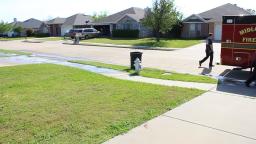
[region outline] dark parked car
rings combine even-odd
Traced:
[[[99,31],[93,28],[84,28],[80,29],[73,29],[69,31],[69,35],[72,39],[74,38],[77,33],[79,37],[81,39],[86,39],[91,38],[98,37],[100,33]]]

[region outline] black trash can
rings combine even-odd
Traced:
[[[139,58],[141,62],[142,60],[142,54],[144,53],[140,52],[131,52],[130,55],[130,59],[131,69],[134,70],[135,70],[134,61],[138,58]]]

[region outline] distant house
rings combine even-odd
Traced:
[[[65,23],[66,19],[67,18],[60,18],[58,17],[49,21],[47,21],[48,28],[49,30],[50,36],[61,36],[61,28],[64,23]]]
[[[18,21],[17,20],[15,17],[12,23],[9,23],[13,26],[11,27],[22,27],[22,22]],[[12,31],[10,31],[7,33],[8,37],[18,36],[21,34],[15,33],[15,32],[11,30]]]
[[[111,36],[113,30],[139,30],[139,36],[142,37],[152,36],[152,31],[141,24],[141,20],[145,17],[145,11],[144,9],[132,7],[132,8],[127,9],[109,16],[98,21],[96,21],[92,23],[93,27],[100,31],[105,35]]]
[[[92,17],[87,15],[81,14],[76,14],[74,15],[69,17],[65,19],[65,21],[61,26],[61,36],[65,36],[63,35],[68,32],[70,30],[74,28],[82,28],[91,27],[90,23],[92,22]]]
[[[228,4],[223,5],[199,14],[194,14],[190,16],[184,20],[183,21],[182,37],[185,38],[200,38],[207,37],[208,33],[213,33],[214,35],[214,39],[217,40],[221,40],[222,32],[222,16],[227,15],[250,15],[250,13],[242,8],[238,7],[237,5],[228,3]]]
[[[21,26],[24,30],[25,31],[29,29],[31,29],[36,33],[47,33],[49,32],[47,27],[46,23],[36,19],[32,18],[30,19],[29,19],[21,23]]]
[[[35,34],[36,33],[47,33],[49,32],[46,23],[36,19],[32,18],[22,22],[18,21],[17,21],[16,17],[12,23],[9,23],[15,27],[22,27],[23,29],[22,33],[21,31],[21,36],[26,36],[26,31],[29,29],[33,30]],[[16,34],[12,31],[8,33],[8,37],[9,35],[10,37]]]

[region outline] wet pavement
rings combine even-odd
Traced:
[[[212,89],[215,85],[209,85],[205,87],[204,86],[204,84],[196,84],[199,86],[193,86],[194,83],[184,82],[174,82],[166,80],[157,80],[148,78],[144,78],[139,76],[130,76],[127,73],[111,69],[95,67],[95,66],[79,64],[70,62],[67,61],[72,60],[82,60],[78,58],[67,57],[55,55],[42,54],[36,53],[29,56],[25,55],[10,54],[4,53],[0,53],[0,64],[3,66],[19,65],[24,64],[33,64],[48,63],[61,65],[68,66],[85,70],[96,73],[127,80],[150,83],[150,81],[152,81],[151,83],[166,85],[171,86],[178,86],[190,88],[198,88],[203,87],[204,90],[208,90]],[[221,84],[232,88],[233,87],[239,85],[244,85],[244,81],[245,81],[249,74],[249,72],[247,71],[233,70],[226,70],[226,72],[219,76],[217,75],[208,74],[204,74],[204,75],[212,77],[219,80],[219,82],[218,89],[222,89],[220,85]]]
[[[12,63],[17,65],[24,64],[34,64],[47,63],[61,65],[77,68],[88,71],[96,73],[115,78],[125,80],[140,82],[155,84],[169,86],[175,86],[189,88],[194,88],[204,90],[210,90],[216,87],[216,84],[212,84],[189,82],[174,81],[168,80],[163,80],[159,79],[149,78],[138,76],[132,76],[128,73],[115,70],[106,68],[102,68],[89,65],[77,64],[78,63],[67,62],[70,60],[78,60],[72,58],[56,56],[52,55],[40,54],[33,54],[30,56],[21,55],[17,55],[1,54],[2,57],[0,57],[0,63]]]
[[[198,75],[202,73],[207,73],[206,68],[198,68],[198,63],[199,59],[205,57],[205,43],[200,44],[187,48],[170,51],[146,50],[137,50],[126,48],[117,48],[98,46],[69,45],[63,44],[63,41],[46,41],[42,43],[31,43],[20,41],[8,41],[6,42],[0,42],[0,47],[3,49],[13,50],[24,51],[35,53],[42,53],[51,55],[55,55],[67,57],[73,57],[83,59],[87,59],[91,61],[98,61],[98,62],[114,64],[128,66],[130,62],[130,52],[138,51],[143,52],[142,65],[145,67],[160,69],[174,72],[194,74]],[[227,69],[231,69],[233,67],[229,67],[220,65],[216,65],[211,71],[208,71],[208,74],[215,75],[219,75]],[[214,44],[215,55],[214,59],[215,63],[220,62],[220,46],[219,42]],[[207,62],[201,66],[208,66]]]
[[[116,74],[121,72],[115,70],[104,68],[94,67],[96,66],[85,65],[68,62],[67,60],[71,60],[71,58],[58,57],[47,55],[43,55],[37,54],[29,56],[23,55],[8,54],[0,53],[0,63],[12,63],[17,65],[26,64],[35,64],[46,63],[62,65],[67,66],[73,67],[85,70],[96,73],[103,74]]]

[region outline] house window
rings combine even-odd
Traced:
[[[131,28],[131,23],[128,19],[124,24],[124,29],[126,30],[130,30]]]
[[[201,24],[197,24],[197,30],[200,31],[201,31]]]
[[[202,30],[201,29],[202,27],[200,23],[199,23],[197,24],[196,25],[196,33],[197,37],[201,37]]]
[[[195,31],[196,27],[196,24],[192,23],[191,22],[189,30],[191,31]]]
[[[117,29],[117,25],[115,24],[113,24],[113,30],[116,30]]]

